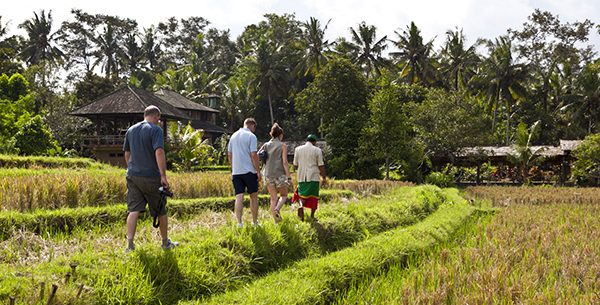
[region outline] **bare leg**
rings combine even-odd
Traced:
[[[168,218],[166,214],[164,215],[156,217],[159,222],[159,232],[161,236],[163,245],[167,246],[168,242]]]
[[[277,189],[275,185],[268,185],[267,188],[269,192],[270,196],[270,211],[273,218],[275,222],[277,222],[276,213],[278,200],[277,197]]]
[[[134,245],[133,241],[135,236],[137,225],[137,221],[139,217],[140,213],[139,211],[134,211],[136,212],[130,212],[127,218],[127,230],[128,248],[133,249],[134,249]]]
[[[243,205],[243,201],[244,193],[240,193],[235,196],[235,209],[236,219],[238,223],[242,223]]]
[[[288,191],[287,186],[285,186],[283,187],[278,188],[280,196],[279,200],[277,204],[276,209],[279,212],[287,200],[287,195]]]
[[[304,218],[303,207],[304,201],[303,199],[299,199],[299,202],[301,207],[299,208],[298,209],[298,216],[302,222],[303,220],[304,222]]]
[[[256,192],[251,194],[250,195],[250,205],[252,217],[253,224],[257,222],[258,214],[258,193]]]
[[[315,215],[316,209],[311,209],[311,216],[310,216],[313,220],[317,220],[314,215]]]

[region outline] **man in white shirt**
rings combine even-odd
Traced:
[[[259,169],[259,160],[257,152],[257,138],[253,133],[256,128],[256,122],[253,118],[249,118],[244,121],[244,127],[235,132],[231,138],[228,147],[228,157],[232,172],[232,180],[235,192],[235,213],[239,229],[243,227],[242,217],[244,192],[247,190],[250,197],[250,204],[252,219],[252,226],[260,226],[257,219],[258,215],[258,189],[261,176]]]
[[[315,135],[308,135],[305,145],[300,146],[295,149],[294,159],[293,163],[297,171],[298,186],[293,197],[292,202],[299,201],[300,205],[298,212],[298,217],[304,222],[304,216],[303,207],[311,208],[311,218],[316,221],[317,220],[314,216],[315,212],[318,207],[319,193],[320,174],[323,179],[323,185],[327,185],[323,157],[321,149],[315,146],[317,139]]]

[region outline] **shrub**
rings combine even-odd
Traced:
[[[439,172],[431,172],[427,177],[426,175],[425,183],[430,184],[445,188],[454,186],[453,177],[452,175],[446,174]]]

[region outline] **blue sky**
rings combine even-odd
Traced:
[[[20,23],[42,9],[52,12],[56,28],[65,20],[73,20],[70,8],[77,8],[91,14],[107,14],[136,19],[141,27],[149,27],[174,16],[179,19],[194,16],[200,16],[210,21],[212,27],[224,30],[229,28],[233,40],[244,30],[244,26],[262,21],[264,13],[295,13],[297,20],[306,21],[311,17],[316,17],[324,24],[331,19],[326,35],[331,41],[340,36],[349,38],[348,29],[363,21],[378,28],[378,39],[386,35],[389,39],[397,40],[394,31],[403,32],[412,20],[420,29],[426,42],[436,36],[435,45],[441,45],[445,39],[444,34],[449,29],[462,28],[470,45],[480,38],[494,38],[505,33],[508,28],[521,29],[523,24],[536,8],[558,15],[561,22],[573,22],[587,19],[600,24],[600,1],[596,0],[502,0],[431,0],[413,1],[399,0],[395,1],[333,0],[250,0],[150,1],[117,1],[113,0],[95,1],[67,1],[30,0],[21,5],[14,1],[0,11],[3,25],[10,21],[9,28],[12,33],[24,34],[16,28]],[[591,35],[590,44],[596,45],[596,50],[600,50],[600,36],[596,27]]]

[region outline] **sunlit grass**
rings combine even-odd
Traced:
[[[394,266],[388,271],[360,282],[339,298],[335,304],[485,304],[491,302],[495,304],[598,304],[600,300],[600,233],[597,229],[600,225],[600,220],[597,216],[600,211],[600,206],[594,202],[572,203],[558,203],[547,204],[511,204],[497,211],[494,217],[487,217],[469,226],[469,230],[452,242],[411,261],[408,268],[405,264]],[[491,195],[500,190],[515,194],[505,188],[497,188]]]
[[[125,224],[121,222],[91,226],[82,224],[69,231],[48,232],[39,235],[16,228],[11,237],[1,243],[0,256],[4,268],[0,272],[0,300],[6,300],[7,295],[13,295],[24,304],[45,303],[38,299],[41,282],[46,283],[46,300],[52,284],[59,283],[59,292],[53,304],[72,304],[82,283],[85,287],[79,301],[87,304],[114,303],[143,304],[172,303],[178,300],[192,300],[234,289],[264,275],[285,267],[303,258],[316,257],[351,246],[356,242],[367,239],[391,228],[415,222],[436,209],[437,188],[401,188],[390,193],[390,197],[375,197],[361,201],[353,199],[321,204],[319,211],[320,225],[310,222],[300,222],[295,215],[295,209],[288,205],[283,211],[284,221],[276,226],[265,208],[260,208],[260,219],[264,226],[258,229],[248,226],[242,230],[235,229],[232,210],[220,211],[206,210],[181,219],[170,217],[170,235],[172,239],[181,242],[180,248],[169,254],[159,249],[160,237],[148,218],[140,222],[136,238],[137,250],[131,255],[124,255],[125,239]],[[76,264],[77,274],[65,285],[65,274],[71,270],[70,264]],[[244,219],[249,223],[249,210],[245,211]]]

